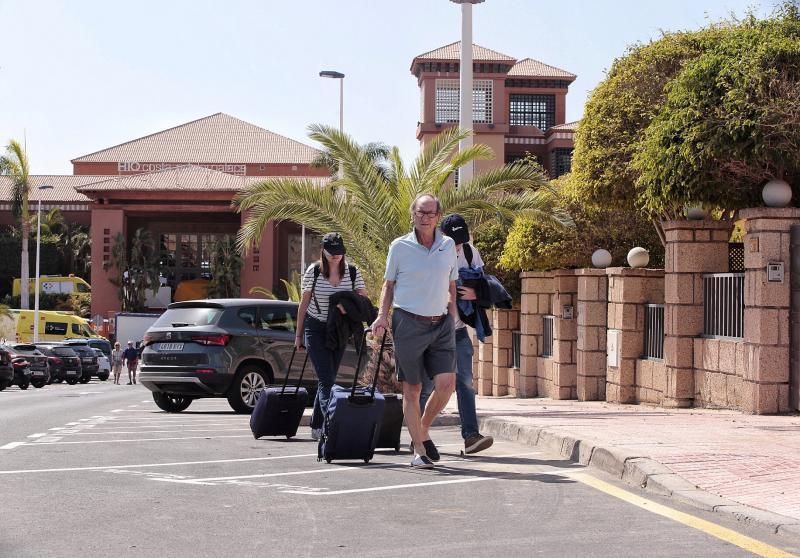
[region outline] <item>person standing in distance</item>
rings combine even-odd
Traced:
[[[461,433],[465,443],[464,454],[474,454],[493,446],[493,437],[479,434],[473,378],[472,360],[474,349],[465,323],[459,317],[455,324],[456,354],[457,368],[455,388],[461,425]],[[485,266],[479,252],[470,242],[469,230],[465,220],[460,214],[451,214],[442,219],[441,228],[443,234],[453,239],[456,245],[458,269],[467,268],[479,269]],[[475,288],[463,286],[457,286],[458,299],[472,301],[477,299]],[[433,389],[432,382],[424,381],[420,404],[423,409]]]
[[[389,312],[392,308],[392,329],[398,378],[403,387],[403,411],[414,449],[414,457],[410,466],[417,468],[434,468],[434,461],[439,461],[439,453],[429,434],[430,425],[449,400],[455,387],[455,334],[454,325],[457,318],[455,281],[458,277],[455,243],[437,228],[441,210],[440,200],[428,193],[418,195],[410,206],[413,228],[409,234],[396,238],[389,247],[378,316],[371,326],[375,336],[381,336],[388,326]],[[427,374],[435,387],[422,414],[419,404],[422,386],[422,378]]]
[[[136,384],[136,375],[139,356],[139,351],[134,346],[132,340],[128,340],[126,348],[123,353],[123,361],[126,361],[129,377],[128,385]]]

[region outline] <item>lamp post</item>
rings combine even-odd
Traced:
[[[459,151],[464,151],[473,145],[473,67],[472,44],[472,5],[484,2],[484,0],[451,0],[451,2],[461,5],[462,16],[461,25],[462,29],[461,38],[460,67],[460,100],[459,125],[461,129],[470,131],[470,135],[459,142]],[[459,173],[459,183],[464,184],[471,180],[474,174],[473,161],[461,166]]]
[[[339,90],[339,129],[340,133],[343,133],[343,82],[345,74],[337,71],[327,70],[325,71],[320,71],[319,76],[323,78],[338,79],[340,87]],[[303,224],[301,232],[302,236],[301,243],[301,266],[305,271],[305,227]],[[342,175],[341,161],[338,166],[337,176],[341,179]]]
[[[35,292],[34,315],[34,320],[33,343],[38,342],[39,328],[39,315],[40,283],[40,255],[41,233],[41,199],[43,190],[53,189],[53,185],[42,185],[38,187],[39,192],[38,197],[37,224],[36,268],[35,271]]]

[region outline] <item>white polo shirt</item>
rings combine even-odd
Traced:
[[[442,234],[440,230],[436,228],[434,241],[430,250],[418,242],[414,231],[394,240],[389,248],[384,279],[395,282],[393,302],[393,306],[418,315],[433,316],[444,314],[448,312],[449,290],[450,282],[458,279],[458,270],[455,244],[452,239]]]

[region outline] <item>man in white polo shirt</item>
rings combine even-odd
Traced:
[[[412,439],[415,454],[411,464],[415,468],[432,468],[439,457],[438,451],[428,432],[434,419],[448,402],[455,388],[456,349],[455,340],[455,322],[458,316],[456,305],[456,281],[458,274],[455,243],[437,228],[442,209],[439,200],[431,194],[420,194],[410,206],[414,227],[413,231],[394,240],[389,248],[379,314],[372,326],[375,335],[381,336],[388,325],[389,310],[392,309],[392,329],[398,378],[403,384],[403,406],[406,424]],[[427,375],[434,382],[434,390],[422,414],[419,405],[423,375]]]

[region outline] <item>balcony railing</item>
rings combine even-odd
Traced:
[[[542,357],[553,357],[554,333],[555,316],[551,315],[545,315],[543,318],[543,340]]]
[[[512,367],[518,369],[520,368],[521,358],[521,331],[512,331]]]
[[[728,337],[739,338],[743,337],[744,299],[744,273],[722,273],[703,275],[704,315],[704,335],[715,337]]]
[[[664,304],[645,304],[645,311],[644,351],[643,354],[643,359],[663,359],[664,335]]]

